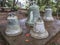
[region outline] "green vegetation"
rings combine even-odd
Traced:
[[[57,0],[57,2],[53,2],[53,0],[35,0],[39,6],[40,7],[40,11],[44,12],[46,6],[49,5],[50,5],[53,11],[54,12],[58,11],[56,10],[60,11],[60,0]],[[15,0],[2,0],[4,1],[0,0],[0,4],[2,4],[0,6],[10,7],[15,10],[19,10],[17,9],[20,7],[15,4]],[[5,3],[4,4],[4,2],[5,2]]]
[[[15,0],[7,0],[6,5],[6,7],[11,7],[11,9],[17,11],[19,7],[15,4]]]
[[[0,6],[3,7],[7,7],[12,9],[13,10],[18,10],[19,7],[15,4],[15,0],[4,0],[6,1],[2,0],[3,1],[0,0]],[[2,6],[3,5],[5,6]]]
[[[53,0],[38,0],[37,3],[39,5],[40,9],[40,11],[44,11],[45,7],[48,5],[50,5],[54,13],[55,12],[56,12],[58,8],[59,11],[60,1],[58,0],[57,2],[53,2]],[[36,1],[37,0],[35,0],[35,1]]]

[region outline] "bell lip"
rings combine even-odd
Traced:
[[[44,20],[47,21],[54,21],[54,18],[52,17],[44,17]]]
[[[8,37],[9,36],[16,36],[21,34],[22,32],[22,30],[21,30],[15,34],[10,34],[6,33],[6,30],[5,33]]]
[[[18,32],[15,32],[15,34],[11,33],[8,33],[7,30],[9,29],[7,29],[4,31],[7,36],[16,36],[22,33],[23,32],[22,28],[18,28],[20,29],[14,30]],[[12,31],[12,30],[11,29],[11,31]],[[17,30],[18,30],[19,31],[17,31]]]
[[[35,38],[35,39],[45,39],[49,37],[49,33],[46,31],[46,33],[43,34],[47,34],[45,35],[46,37],[43,36],[43,37],[40,36],[36,33],[31,30],[30,33],[31,34],[31,37]],[[35,34],[36,34],[36,35]],[[37,36],[36,36],[37,35]]]

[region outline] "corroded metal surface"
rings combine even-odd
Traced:
[[[42,20],[40,15],[39,6],[34,2],[33,1],[29,8],[28,13],[28,18],[26,23],[31,26],[33,26],[36,21],[40,18],[40,22]]]

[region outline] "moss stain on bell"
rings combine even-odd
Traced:
[[[28,11],[28,18],[26,23],[31,26],[33,26],[37,19],[40,18],[40,14],[39,7],[35,2],[31,2],[31,4]]]

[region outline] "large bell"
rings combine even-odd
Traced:
[[[52,11],[51,7],[47,6],[45,10],[44,20],[49,21],[53,21],[54,19],[52,15]]]
[[[40,15],[39,6],[33,1],[30,6],[28,11],[28,15],[27,22],[26,23],[31,26],[33,26],[35,22],[39,17],[40,19]]]
[[[14,36],[18,35],[22,33],[22,29],[20,27],[17,16],[16,17],[14,13],[9,13],[8,18],[7,16],[7,20],[8,22],[6,32],[5,30],[6,35],[10,36]]]
[[[38,39],[42,39],[47,38],[49,34],[48,33],[44,26],[44,24],[43,20],[39,21],[41,20],[37,21],[36,22],[33,27],[33,28],[30,32],[30,33],[32,37]]]

